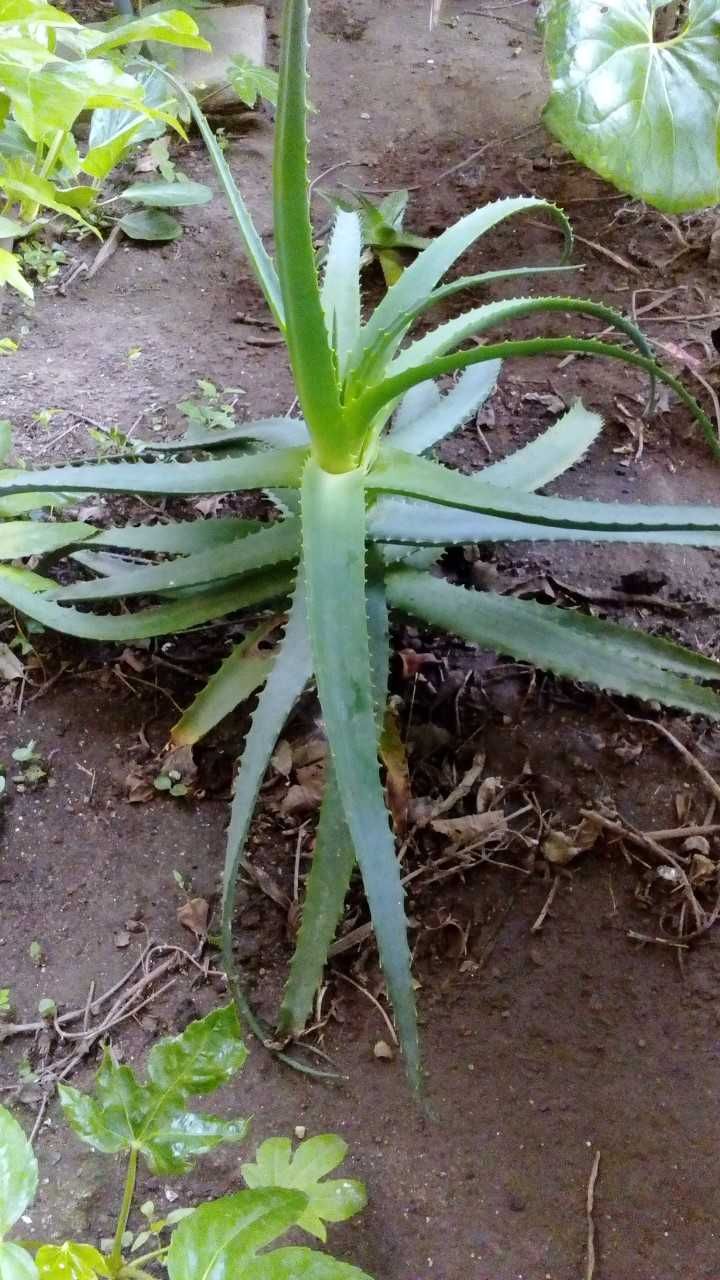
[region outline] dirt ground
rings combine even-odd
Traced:
[[[428,1080],[427,1113],[408,1096],[400,1062],[375,1058],[374,1045],[390,1036],[375,1006],[346,979],[380,990],[368,947],[338,954],[324,1001],[319,1042],[348,1077],[343,1085],[324,1085],[285,1070],[255,1044],[246,1071],[224,1097],[228,1110],[254,1115],[253,1136],[337,1130],[350,1141],[352,1172],[367,1181],[371,1203],[359,1221],[332,1231],[336,1251],[381,1280],[571,1280],[586,1276],[586,1192],[595,1153],[601,1153],[594,1212],[598,1249],[594,1280],[716,1280],[720,1273],[718,1145],[720,952],[713,929],[685,951],[628,936],[655,937],[678,904],[645,848],[602,839],[566,869],[553,871],[532,843],[531,834],[466,874],[440,878],[419,859],[409,894]],[[194,939],[176,920],[187,893],[217,903],[232,762],[243,731],[242,715],[222,727],[196,755],[204,799],[128,801],[128,776],[151,773],[177,712],[224,651],[227,627],[128,653],[37,638],[42,663],[22,693],[1,687],[0,759],[17,778],[10,752],[33,739],[49,777],[33,788],[11,780],[0,813],[0,987],[10,986],[19,1019],[31,1021],[43,995],[73,1009],[118,981],[152,940],[192,949]],[[545,90],[531,3],[490,7],[479,17],[446,0],[446,23],[428,33],[426,0],[317,0],[313,17],[313,168],[316,175],[342,160],[356,164],[335,176],[357,186],[413,188],[408,224],[429,235],[477,203],[526,191],[551,196],[571,214],[579,237],[574,260],[585,267],[568,289],[645,315],[649,332],[672,367],[715,383],[713,332],[720,320],[720,282],[711,250],[712,214],[672,222],[620,197],[561,153],[537,124]],[[80,275],[63,291],[40,290],[34,310],[4,296],[0,334],[20,343],[16,354],[0,359],[1,415],[14,421],[17,456],[39,460],[76,456],[95,447],[85,432],[95,422],[145,434],[154,423],[174,428],[198,377],[235,389],[241,414],[285,413],[292,397],[284,357],[256,324],[261,307],[220,198],[187,214],[185,237],[165,250],[124,245],[89,282]],[[539,676],[504,660],[399,624],[392,682],[410,739],[415,797],[446,795],[482,750],[486,770],[566,832],[585,806],[605,806],[644,832],[712,822],[711,791],[666,738],[627,717],[655,713]],[[643,381],[620,367],[534,361],[507,367],[490,409],[445,448],[445,460],[471,470],[534,435],[578,393],[607,420],[604,436],[556,491],[605,499],[718,501],[717,472],[682,412],[665,400],[653,421],[641,424]],[[718,653],[719,554],[690,549],[537,546],[502,546],[470,562],[458,554],[447,565],[454,577],[537,598],[573,602]],[[260,877],[241,886],[237,949],[260,1009],[271,1017],[287,967],[297,829],[308,815],[282,812],[286,782],[276,773],[269,780],[253,844]],[[66,1137],[52,1102],[36,1138],[43,1175],[32,1233],[107,1235],[119,1191],[120,1169]],[[111,1033],[117,1050],[139,1064],[156,1035],[177,1029],[224,998],[221,980],[190,967],[170,975],[171,989]],[[262,118],[231,137],[229,154],[263,232],[269,234],[268,172],[273,126]],[[558,237],[539,221],[505,226],[470,256],[471,267],[553,261]],[[179,1190],[181,1204],[237,1187],[239,1154],[231,1146],[207,1158]],[[700,721],[662,719],[712,773],[720,772],[720,732]],[[0,1087],[13,1097],[21,1061],[40,1066],[47,1040],[17,1035],[0,1048]],[[309,698],[287,732],[291,745],[317,732]],[[30,1129],[42,1098],[27,1082],[16,1105]],[[181,159],[190,176],[211,180],[197,143]],[[68,243],[69,270],[95,253],[92,245]],[[345,929],[367,918],[356,893]],[[147,1193],[162,1201],[164,1182],[146,1178]],[[537,922],[557,874],[557,890],[544,920]],[[46,426],[33,415],[61,409]]]

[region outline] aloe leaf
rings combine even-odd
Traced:
[[[720,547],[720,531],[706,531],[679,529],[622,529],[616,530],[530,523],[517,519],[497,517],[425,502],[393,497],[382,497],[370,510],[368,517],[368,536],[374,542],[381,544],[380,552],[386,563],[402,557],[402,548],[406,545],[431,548],[470,543],[561,541],[650,545],[671,545],[715,548]],[[428,558],[429,565],[436,556]]]
[[[0,1241],[0,1280],[38,1280],[39,1274],[36,1264],[26,1249],[21,1246],[8,1241]]]
[[[579,461],[601,432],[603,421],[600,415],[586,409],[578,399],[570,409],[536,439],[516,451],[511,455],[487,466],[479,473],[484,481],[501,487],[534,491],[545,486]]]
[[[12,446],[12,430],[10,422],[6,420],[0,420],[0,462],[4,462],[10,451]]]
[[[92,538],[96,532],[94,526],[79,522],[68,522],[46,523],[30,520],[10,521],[0,522],[0,560],[12,560],[50,553]]]
[[[403,273],[398,282],[388,291],[360,333],[353,353],[351,367],[357,367],[368,349],[372,347],[385,331],[390,331],[399,317],[426,302],[428,296],[453,264],[479,237],[506,218],[525,211],[546,211],[559,221],[565,234],[565,251],[567,256],[572,245],[572,231],[566,217],[556,206],[535,197],[518,197],[496,201],[466,215],[434,240]]]
[[[305,0],[290,0],[284,5],[273,172],[273,202],[278,273],[286,312],[286,338],[299,401],[320,459],[330,467],[345,467],[347,452],[337,434],[341,416],[338,384],[319,291],[309,209],[306,123],[307,119],[307,42],[308,6]]]
[[[309,442],[309,436],[303,420],[283,417],[238,424],[229,428],[218,428],[206,430],[192,428],[182,437],[175,440],[143,442],[153,454],[165,452],[181,452],[188,449],[210,450],[223,448],[238,442],[258,442],[276,448],[306,446]]]
[[[374,381],[392,359],[406,334],[429,309],[461,292],[478,289],[490,283],[509,278],[520,277],[526,280],[528,276],[574,272],[580,268],[573,266],[546,266],[534,268],[515,268],[494,270],[471,276],[460,277],[434,290],[420,301],[397,317],[391,327],[381,332],[373,343],[365,351],[353,374],[353,383],[357,386],[367,381]]]
[[[670,652],[661,651],[662,642],[653,637],[642,638],[635,632],[574,615],[572,622],[564,621],[566,614],[556,608],[487,593],[473,593],[426,574],[400,569],[387,575],[388,597],[392,606],[483,647],[527,661],[566,677],[591,683],[600,688],[647,701],[655,701],[720,720],[720,697],[708,688],[672,674],[675,669],[698,671],[697,662],[702,661],[704,679],[706,663],[691,653],[679,658],[676,646],[670,646]]]
[[[516,357],[553,356],[573,353],[615,359],[639,368],[670,387],[692,414],[701,429],[710,450],[716,458],[720,458],[720,443],[712,423],[695,399],[689,394],[681,382],[673,377],[659,364],[636,352],[594,339],[568,337],[512,340],[485,345],[472,350],[436,358],[387,378],[360,395],[347,416],[365,425],[376,420],[383,409],[418,384],[468,368],[474,364],[492,360]]]
[[[452,507],[459,507],[489,515],[520,518],[528,523],[603,531],[675,530],[717,533],[720,529],[720,507],[683,504],[662,506],[658,505],[607,503],[548,497],[503,488],[450,470],[434,462],[383,446],[367,478],[368,487],[425,499]]]
[[[311,1010],[314,996],[320,985],[329,950],[341,920],[355,862],[355,850],[345,819],[333,763],[330,757],[320,811],[310,872],[307,880],[300,927],[281,1007],[278,1024],[278,1034],[297,1034],[305,1025]],[[382,566],[372,555],[368,567],[367,596],[368,631],[376,722],[379,735],[382,728],[387,697],[390,656],[389,625]]]
[[[19,579],[16,571],[0,565],[0,598],[21,612],[46,626],[69,635],[96,640],[125,641],[175,633],[220,618],[249,606],[281,597],[288,592],[292,579],[285,569],[272,571],[167,603],[130,614],[100,616],[53,603],[47,599],[45,593],[31,588],[26,579]]]
[[[66,495],[33,492],[29,493],[17,494],[0,500],[0,519],[10,519],[44,509],[60,508],[68,504],[68,499]]]
[[[276,270],[258,232],[229,167],[222,150],[196,99],[175,76],[160,64],[147,63],[164,76],[180,100],[186,104],[201,135],[239,231],[249,262],[278,326],[283,330],[285,322],[283,302]]]
[[[277,1188],[269,1188],[255,1191],[247,1190],[201,1205],[190,1215],[184,1218],[173,1231],[166,1263],[170,1280],[237,1280],[247,1274],[247,1268],[258,1250],[271,1243],[291,1227],[302,1213],[307,1201],[302,1192]]]
[[[268,634],[268,626],[264,625],[255,629],[239,644],[235,646],[216,672],[210,678],[171,731],[171,739],[175,745],[191,745],[197,742],[258,689],[267,679],[273,663],[272,655],[258,651],[258,642]]]
[[[400,433],[410,428],[417,419],[422,417],[437,407],[441,401],[441,392],[436,382],[430,380],[411,388],[402,398],[394,414],[390,434],[396,439],[395,432]]]
[[[123,548],[135,551],[168,553],[173,554],[190,554],[207,548],[221,546],[263,529],[261,521],[231,517],[214,517],[180,522],[174,521],[167,524],[153,524],[114,526],[98,531],[92,546]]]
[[[484,403],[494,390],[501,367],[501,361],[496,361],[471,367],[463,373],[456,385],[440,399],[438,403],[413,421],[398,425],[397,418],[388,435],[388,439],[394,446],[415,454],[423,453],[460,426]]]
[[[212,584],[295,559],[299,553],[299,521],[289,518],[266,526],[256,533],[251,533],[232,542],[155,565],[118,572],[109,577],[77,583],[56,589],[51,596],[58,602],[66,602],[111,599],[134,595],[149,594],[196,585]]]
[[[0,1239],[20,1219],[35,1197],[38,1180],[38,1167],[32,1148],[22,1128],[7,1109],[0,1105]]]
[[[718,160],[718,116],[720,105],[717,72],[720,49],[717,0],[690,0],[681,30],[671,40],[656,41],[652,28],[657,4],[638,0],[616,0],[610,5],[597,0],[553,0],[547,7],[545,49],[553,90],[544,114],[545,124],[575,157],[619,188],[668,212],[682,212],[717,204],[720,199],[720,168]]]
[[[271,1138],[262,1143],[256,1153],[255,1162],[241,1165],[242,1176],[249,1188],[278,1187],[300,1191],[306,1195],[308,1203],[296,1225],[324,1242],[327,1238],[325,1222],[339,1222],[347,1220],[362,1210],[367,1202],[366,1189],[362,1183],[347,1178],[327,1180],[326,1175],[331,1172],[346,1158],[348,1144],[336,1134],[321,1134],[302,1141],[293,1153],[289,1138]]]
[[[239,1012],[259,1039],[265,1043],[266,1035],[248,1003],[234,962],[232,929],[235,905],[236,883],[258,794],[275,744],[286,720],[312,674],[312,663],[305,611],[304,586],[299,578],[288,618],[284,639],[275,652],[275,658],[248,732],[235,781],[223,876],[222,929],[223,960],[231,993]]]
[[[161,462],[126,461],[111,463],[75,464],[37,469],[7,469],[0,471],[0,495],[24,492],[28,490],[59,489],[75,492],[100,492],[157,493],[169,495],[223,493],[235,489],[260,489],[276,487],[297,487],[307,453],[304,449],[281,449],[215,461]]]
[[[305,562],[308,586],[308,613],[318,691],[344,813],[362,872],[385,977],[395,1013],[409,1076],[416,1088],[421,1082],[415,1006],[400,875],[379,775],[377,726],[374,706],[366,598],[364,552],[365,528],[365,476],[360,470],[338,475],[326,473],[311,459],[305,471],[302,496]]]
[[[258,1257],[249,1263],[243,1275],[243,1280],[370,1280],[368,1274],[350,1264],[339,1261],[332,1256],[302,1247],[284,1247]]]
[[[534,298],[515,298],[486,303],[442,324],[403,350],[390,365],[388,372],[391,376],[435,358],[455,349],[462,343],[485,332],[494,326],[538,313],[557,311],[590,316],[614,327],[628,336],[644,356],[652,359],[652,351],[641,331],[633,323],[611,308],[582,299],[549,296]]]
[[[310,873],[307,880],[302,910],[302,916],[278,1019],[278,1033],[279,1037],[296,1035],[302,1031],[310,1013],[315,995],[321,983],[329,949],[336,935],[355,863],[355,850],[345,819],[333,765],[329,761],[316,833]]]
[[[358,336],[361,320],[360,277],[360,262],[362,247],[361,224],[357,213],[338,210],[329,244],[321,293],[322,306],[328,335],[335,351],[340,380],[344,378],[349,357]]]

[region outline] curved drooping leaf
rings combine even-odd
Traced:
[[[336,475],[325,472],[311,459],[304,473],[302,506],[305,562],[308,587],[308,613],[317,685],[344,814],[362,872],[382,964],[405,1055],[408,1075],[416,1088],[421,1083],[415,1004],[402,891],[390,822],[379,777],[378,732],[374,706],[366,599],[364,551],[365,531],[365,475],[359,470]]]
[[[0,1105],[0,1239],[18,1220],[32,1202],[36,1194],[38,1178],[37,1162],[29,1142],[22,1128],[7,1109]]]
[[[681,212],[717,204],[720,200],[720,168],[718,158],[718,116],[720,112],[720,13],[716,0],[688,0],[687,14],[676,37],[660,42],[652,37],[657,0],[550,0],[546,16],[545,49],[553,90],[543,117],[549,129],[579,160],[621,189],[668,212]]]
[[[59,605],[46,598],[47,581],[37,582],[36,575],[20,574],[18,570],[0,565],[0,598],[21,612],[48,627],[66,634],[94,640],[125,641],[175,633],[220,618],[254,604],[281,598],[291,589],[292,575],[283,569],[255,575],[251,578],[187,596],[162,605],[116,616],[81,612],[70,606]]]
[[[32,301],[34,295],[33,288],[23,275],[18,258],[8,250],[0,247],[0,288],[7,284],[13,288],[22,295]]]
[[[367,1274],[354,1266],[317,1251],[299,1247],[285,1247],[260,1256],[250,1262],[243,1274],[243,1280],[371,1280]]]
[[[165,131],[165,121],[153,112],[163,115],[174,110],[175,103],[165,76],[153,67],[139,67],[132,66],[133,76],[143,89],[143,109],[126,108],[122,109],[98,108],[92,112],[88,141],[88,149],[81,163],[81,170],[102,181],[121,160],[129,148],[149,139],[157,137]],[[146,109],[150,108],[154,114],[148,115]]]
[[[422,573],[400,569],[388,574],[388,598],[393,606],[485,648],[512,654],[515,658],[619,694],[661,703],[720,720],[720,696],[708,687],[673,674],[679,669],[709,678],[700,656],[671,645],[666,651],[660,639],[565,612],[554,607],[485,592],[472,592]],[[720,664],[713,678],[720,678]]]
[[[199,130],[239,231],[251,266],[275,319],[282,331],[285,326],[284,306],[277,273],[273,262],[264,246],[226,160],[222,149],[196,99],[175,76],[171,75],[167,68],[154,63],[146,64],[163,76],[172,87],[179,100],[187,106]]]
[[[171,732],[172,742],[177,745],[191,745],[198,741],[265,683],[273,663],[273,655],[258,650],[258,643],[268,635],[269,626],[263,625],[251,632],[242,643],[235,646],[216,672],[207,681]]]
[[[142,15],[131,20],[111,23],[108,29],[95,31],[86,27],[83,32],[84,40],[95,55],[101,54],[132,43],[159,42],[207,51],[211,48],[207,40],[200,36],[195,20],[186,11],[169,9],[163,11]]]
[[[363,1209],[368,1201],[365,1186],[356,1180],[342,1178],[327,1180],[326,1175],[331,1172],[344,1160],[348,1150],[348,1144],[336,1134],[322,1134],[303,1140],[293,1153],[290,1139],[284,1137],[268,1139],[257,1149],[255,1162],[241,1165],[243,1176],[249,1188],[276,1187],[299,1190],[307,1196],[307,1205],[296,1224],[324,1242],[328,1238],[324,1223],[345,1221]]]
[[[392,330],[397,318],[423,303],[453,264],[477,239],[506,218],[525,211],[546,211],[559,221],[564,231],[566,253],[569,253],[572,243],[572,232],[566,217],[556,206],[536,197],[518,197],[499,200],[472,211],[450,227],[433,241],[402,274],[398,282],[387,292],[358,336],[351,362],[352,369],[357,368],[366,351],[372,348],[385,330]]]
[[[153,454],[164,452],[179,452],[189,449],[201,449],[205,450],[222,449],[239,442],[258,442],[275,448],[306,446],[309,442],[309,436],[304,421],[297,418],[283,417],[238,424],[228,428],[203,429],[191,426],[183,436],[175,440],[155,441],[142,441]]]
[[[259,1249],[271,1243],[297,1222],[307,1204],[307,1197],[299,1191],[276,1188],[264,1188],[259,1190],[246,1190],[202,1205],[180,1222],[173,1232],[166,1263],[170,1280],[240,1280]]]

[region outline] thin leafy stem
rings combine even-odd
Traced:
[[[113,1246],[108,1262],[109,1268],[112,1276],[118,1276],[122,1266],[122,1254],[123,1240],[132,1206],[138,1167],[138,1150],[136,1146],[132,1146],[130,1150],[123,1197],[113,1242]]]
[[[120,1274],[123,1276],[135,1272],[147,1263],[163,1256],[168,1252],[169,1245],[167,1245],[133,1258],[122,1267]]]
[[[473,350],[440,357],[392,376],[368,389],[348,410],[359,422],[371,423],[385,406],[395,401],[411,388],[423,382],[462,370],[483,361],[524,357],[565,355],[569,353],[617,359],[641,369],[670,387],[689,410],[699,425],[710,449],[716,459],[720,459],[720,443],[712,423],[699,404],[683,385],[654,360],[612,344],[593,339],[567,337],[512,340],[482,346]]]

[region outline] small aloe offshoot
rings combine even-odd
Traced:
[[[601,418],[577,403],[539,439],[475,476],[462,476],[424,455],[468,418],[493,390],[504,358],[578,353],[620,360],[667,384],[694,416],[716,458],[720,452],[710,421],[685,388],[658,365],[639,330],[606,306],[570,297],[525,297],[483,303],[413,339],[410,332],[437,304],[457,293],[532,271],[504,266],[440,283],[464,252],[499,222],[526,212],[543,212],[559,222],[570,250],[571,230],[562,211],[534,197],[507,199],[475,209],[426,246],[365,320],[360,295],[361,220],[356,212],[338,211],[321,279],[317,272],[310,217],[306,133],[307,0],[285,0],[274,171],[276,263],[265,250],[222,154],[195,100],[185,94],[228,199],[259,285],[286,341],[303,418],[269,419],[152,448],[155,459],[0,472],[0,501],[21,504],[0,529],[0,555],[7,560],[51,551],[55,564],[62,546],[88,577],[65,585],[15,565],[0,569],[0,596],[42,624],[73,635],[119,641],[171,633],[247,609],[271,611],[270,621],[232,653],[178,728],[178,741],[189,743],[261,687],[236,779],[226,854],[222,924],[224,961],[234,999],[251,1028],[280,1056],[307,1019],[356,863],[360,869],[409,1077],[419,1086],[421,1066],[402,886],[378,762],[389,666],[389,610],[412,616],[467,640],[606,689],[720,719],[719,664],[670,642],[561,609],[455,587],[428,571],[445,545],[512,540],[574,540],[720,546],[720,507],[616,504],[542,496],[536,492],[579,461],[601,431]],[[231,948],[236,883],[259,790],[285,721],[312,680],[317,690],[329,744],[330,762],[299,935],[276,1030],[261,1025],[246,1000]],[[16,516],[66,493],[206,494],[255,490],[271,496],[278,517],[261,523],[234,518],[97,530],[89,523],[53,521],[29,526]],[[585,338],[490,338],[492,332],[516,319],[558,312],[612,324],[634,347]],[[86,606],[140,597],[157,603],[117,614],[88,611]],[[269,653],[256,647],[287,609],[284,636]],[[436,379],[460,375],[443,395]]]
[[[347,1144],[335,1134],[320,1134],[301,1142],[293,1153],[289,1139],[270,1138],[259,1145],[255,1162],[241,1166],[246,1188],[194,1208],[177,1208],[158,1218],[150,1200],[137,1207],[146,1224],[138,1233],[128,1228],[133,1218],[141,1161],[156,1177],[186,1174],[198,1157],[226,1142],[237,1143],[245,1138],[249,1121],[220,1118],[187,1110],[190,1096],[210,1094],[241,1070],[247,1057],[235,1009],[228,1005],[189,1025],[181,1035],[159,1040],[151,1049],[145,1083],[126,1065],[120,1065],[107,1048],[90,1094],[67,1085],[59,1085],[60,1103],[67,1122],[81,1140],[97,1152],[127,1159],[126,1179],[113,1239],[98,1245],[66,1239],[59,1243],[4,1239],[24,1217],[38,1189],[38,1165],[30,1143],[12,1114],[0,1105],[0,1277],[9,1280],[158,1280],[158,1268],[166,1269],[169,1280],[347,1280],[370,1280],[366,1273],[323,1252],[302,1246],[267,1249],[293,1227],[325,1243],[326,1224],[348,1220],[366,1206],[365,1185],[349,1178],[327,1179],[347,1155]]]

